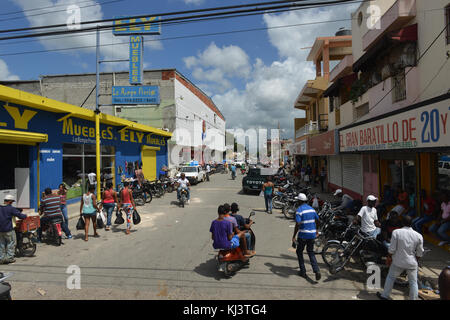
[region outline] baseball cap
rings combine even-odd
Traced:
[[[338,194],[343,192],[342,189],[337,189],[333,195],[336,196]]]
[[[303,193],[298,193],[300,194],[296,197],[295,198],[295,199],[303,201],[307,201],[308,200],[306,195]]]
[[[375,196],[371,195],[370,194],[367,198],[367,201],[376,201],[377,199]]]
[[[14,196],[10,194],[9,194],[5,196],[4,200],[9,201],[15,201]]]

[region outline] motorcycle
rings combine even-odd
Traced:
[[[13,273],[4,273],[0,272],[0,300],[12,300],[10,293],[11,289],[11,285],[7,282],[5,282],[5,280],[13,275]]]
[[[365,234],[358,228],[350,242],[335,240],[329,240],[323,249],[322,254],[323,261],[329,266],[330,274],[336,274],[342,270],[354,254],[361,264],[364,269],[370,261],[379,265],[385,265],[385,258],[387,257],[388,251],[386,247],[379,241]],[[349,225],[349,229],[345,231],[351,230]]]
[[[179,202],[180,206],[184,208],[184,206],[187,201],[187,190],[185,189],[181,189],[180,191],[180,195]]]
[[[44,237],[47,241],[51,241],[54,243],[59,247],[62,243],[62,232],[61,225],[63,222],[63,220],[59,218],[56,218],[47,223],[41,223],[42,233],[43,239]]]
[[[224,272],[225,277],[229,277],[233,275],[240,269],[244,266],[249,264],[248,259],[246,262],[242,261],[245,258],[240,247],[232,249],[220,249],[216,258],[217,260],[217,267],[220,272]],[[246,222],[250,221],[249,220],[255,213],[253,210],[248,217]],[[255,240],[253,232],[252,233],[252,237],[253,249],[255,248],[254,246]]]
[[[40,225],[40,220],[38,216],[30,216],[25,219],[17,221],[15,230],[16,236],[16,247],[15,252],[16,256],[32,257],[35,254],[37,246],[34,240],[36,236],[36,232]]]

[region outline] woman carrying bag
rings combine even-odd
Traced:
[[[90,185],[87,193],[83,195],[81,200],[80,211],[80,216],[83,216],[85,221],[85,241],[89,241],[88,240],[89,220],[92,220],[94,231],[94,237],[99,237],[97,231],[96,214],[99,209],[96,202],[96,198],[94,193],[96,186],[94,185]]]
[[[126,234],[129,235],[130,233],[132,218],[133,211],[136,206],[135,205],[131,190],[129,188],[129,182],[125,181],[124,184],[124,188],[120,191],[119,200],[119,207],[123,208],[126,214],[126,219],[127,225]]]
[[[113,188],[113,184],[109,181],[106,185],[106,189],[103,191],[102,196],[102,203],[107,213],[107,221],[105,229],[106,231],[110,230],[111,224],[111,219],[113,211],[115,207],[118,202],[117,193]]]

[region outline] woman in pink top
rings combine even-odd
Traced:
[[[132,191],[129,187],[129,182],[125,181],[124,184],[124,188],[120,191],[119,202],[119,208],[122,207],[126,213],[127,220],[127,224],[126,235],[130,234],[132,215],[135,205],[134,200],[132,195]]]
[[[442,241],[438,245],[441,246],[450,243],[450,236],[447,235],[448,230],[450,230],[450,191],[444,191],[443,201],[441,205],[442,215],[438,218],[437,222],[430,227],[429,231],[435,234],[436,237]]]
[[[117,196],[117,192],[113,189],[113,184],[109,181],[106,185],[106,189],[103,191],[102,196],[102,204],[105,209],[107,213],[107,222],[105,228],[106,231],[110,230],[112,213],[115,207],[118,202]]]

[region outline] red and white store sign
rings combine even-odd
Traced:
[[[339,133],[340,143],[340,152],[384,150],[421,148],[442,147],[450,147],[450,98],[439,102],[411,110],[388,117],[340,131]]]

